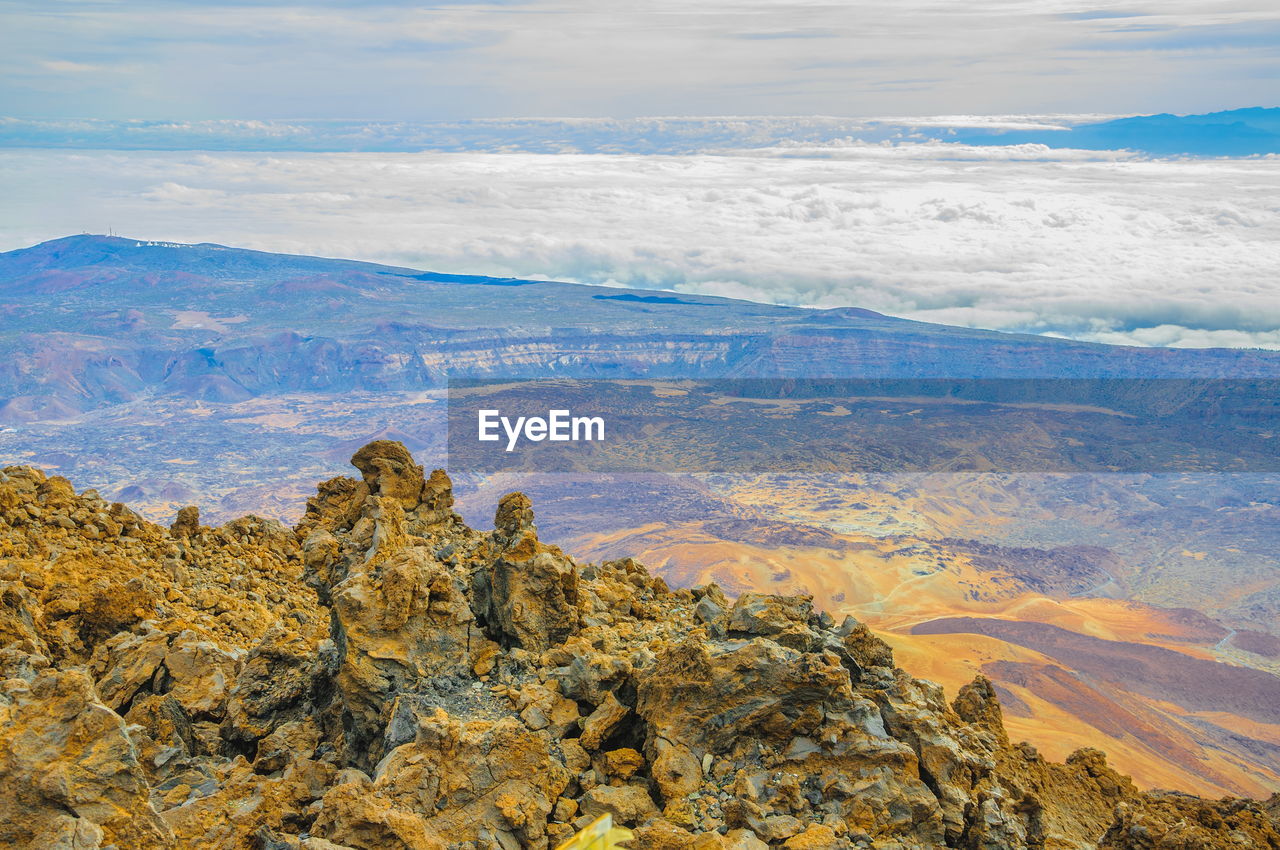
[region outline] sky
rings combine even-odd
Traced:
[[[230,0],[0,0],[0,115],[25,118],[163,119],[168,120],[335,118],[423,121],[502,116],[793,115],[869,116],[956,113],[1188,113],[1275,103],[1280,79],[1280,6],[1272,0],[894,0],[705,0],[696,4],[666,0],[498,0],[494,2],[398,2],[394,0],[324,0],[306,3]]]
[[[115,232],[144,239],[202,242],[388,262],[441,271],[646,286],[811,306],[857,306],[929,321],[1116,343],[1180,346],[1280,346],[1280,155],[1187,158],[1070,149],[1071,127],[1119,116],[1280,105],[1280,5],[1273,0],[840,0],[632,0],[463,0],[459,2],[211,0],[0,0],[0,251],[78,232]],[[956,131],[974,127],[1034,129],[1066,143],[972,147]]]

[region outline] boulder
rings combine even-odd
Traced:
[[[353,455],[351,462],[362,474],[363,480],[371,495],[391,499],[407,511],[416,508],[419,503],[425,482],[422,467],[416,464],[407,449],[400,442],[379,439],[364,446]]]
[[[149,850],[175,847],[174,837],[149,802],[147,779],[121,717],[100,701],[89,676],[81,672],[46,669],[30,680],[10,679],[0,683],[0,837],[0,845],[17,848],[116,846]]]
[[[379,850],[383,847],[433,847],[431,842],[448,837],[449,842],[474,841],[486,833],[499,847],[544,849],[549,845],[546,828],[557,799],[569,784],[569,773],[551,756],[549,740],[509,717],[495,722],[473,721],[466,724],[438,709],[421,721],[416,741],[398,747],[382,761],[369,788],[336,787],[326,795],[324,809],[315,827],[316,834],[361,850]]]
[[[477,594],[486,608],[486,619],[493,638],[505,646],[517,646],[534,653],[540,653],[565,641],[579,629],[578,592],[579,577],[573,562],[557,548],[538,542],[528,498],[523,493],[511,493],[501,499],[495,518],[495,557],[481,576]]]

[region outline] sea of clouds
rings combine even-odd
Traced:
[[[479,152],[290,153],[0,150],[0,251],[78,232],[113,232],[142,239],[219,243],[258,249],[373,260],[431,270],[649,287],[820,307],[855,306],[926,321],[1139,345],[1280,347],[1280,169],[1276,158],[1158,160],[1121,152],[1053,150],[1040,146],[974,147],[936,142],[892,144],[831,140],[740,150],[682,154]]]
[[[0,147],[120,150],[176,150],[310,152],[471,152],[694,154],[712,151],[755,149],[781,144],[828,144],[850,140],[879,141],[953,140],[957,132],[1041,131],[1067,139],[1072,128],[1116,117],[1098,114],[1058,114],[1050,115],[954,115],[911,117],[854,118],[823,116],[758,116],[599,118],[506,118],[445,121],[285,120],[201,120],[35,119],[0,116]]]

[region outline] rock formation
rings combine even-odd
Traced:
[[[1008,739],[991,683],[979,678],[948,702],[940,688],[894,667],[891,650],[862,624],[816,612],[807,598],[748,594],[731,601],[715,586],[673,590],[632,559],[583,565],[538,538],[531,504],[518,492],[501,499],[492,532],[469,529],[453,511],[450,483],[441,470],[427,476],[399,443],[379,441],[352,458],[362,477],[324,482],[295,530],[251,516],[211,529],[187,508],[169,530],[37,470],[12,466],[0,477],[0,845],[13,848],[303,850],[547,850],[603,812],[635,830],[634,847],[656,850],[836,850],[840,848],[1029,849],[1280,848],[1277,803],[1140,792],[1095,750],[1081,750],[1059,765]]]

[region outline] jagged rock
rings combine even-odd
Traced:
[[[723,838],[717,832],[694,834],[685,829],[660,819],[634,831],[634,838],[624,845],[639,850],[705,850],[723,850],[727,846]]]
[[[705,642],[690,637],[670,646],[653,667],[638,677],[636,710],[649,725],[653,735],[672,743],[681,742],[697,755],[732,752],[743,740],[767,739],[784,745],[796,736],[813,734],[829,715],[840,711],[861,712],[868,721],[877,713],[874,706],[853,694],[847,672],[833,654],[805,654],[760,637],[745,641]]]
[[[340,476],[318,484],[316,495],[308,499],[304,516],[296,530],[301,537],[319,528],[347,531],[357,517],[366,497],[370,494],[368,486],[349,477]]]
[[[346,563],[342,557],[341,547],[337,538],[327,530],[320,529],[312,532],[303,539],[302,554],[305,569],[304,576],[306,583],[317,591],[321,604],[330,605],[332,601],[330,590],[346,577]]]
[[[621,704],[611,692],[606,694],[599,706],[583,721],[579,744],[589,751],[598,750],[607,738],[631,715],[631,709]]]
[[[629,780],[639,772],[645,765],[645,759],[639,752],[629,747],[624,747],[604,753],[604,773],[612,780]]]
[[[127,706],[144,686],[149,686],[169,651],[170,636],[158,630],[143,634],[121,632],[98,646],[90,666],[98,675],[97,688],[103,702],[114,710],[127,710]]]
[[[893,689],[875,691],[887,732],[907,744],[915,754],[918,773],[934,795],[939,811],[941,833],[936,840],[959,841],[973,815],[971,810],[977,804],[972,795],[979,782],[994,769],[993,753],[987,743],[973,735],[947,703],[941,688],[932,683],[899,677]]]
[[[368,444],[355,453],[350,462],[359,470],[371,495],[390,499],[400,504],[406,510],[411,510],[417,506],[420,500],[425,482],[422,467],[413,462],[413,458],[400,442],[380,440]]]
[[[743,829],[737,829],[728,831],[725,837],[725,850],[767,850],[768,846],[749,830]]]
[[[495,529],[505,542],[515,541],[529,532],[536,533],[532,503],[524,493],[512,492],[501,498],[495,513]]]
[[[436,690],[454,690],[472,677],[476,658],[485,641],[476,627],[462,580],[421,548],[399,548],[375,565],[361,565],[332,590],[333,609],[332,632],[339,663],[335,684],[342,698],[347,751],[359,755],[358,762],[370,766],[383,756],[380,740],[396,694],[417,690],[420,683],[428,683]]]
[[[355,453],[362,477],[324,481],[295,530],[252,516],[210,529],[189,509],[167,530],[41,471],[10,466],[0,479],[0,844],[17,848],[192,848],[221,850],[545,850],[604,812],[636,828],[635,848],[723,850],[870,848],[877,850],[1053,850],[1259,847],[1280,850],[1275,823],[1280,797],[1261,803],[1141,793],[1094,749],[1079,750],[1059,765],[1008,739],[995,689],[981,676],[948,701],[941,688],[895,669],[889,646],[855,619],[836,624],[805,597],[747,594],[731,602],[716,585],[674,592],[632,558],[584,566],[538,539],[530,500],[518,493],[502,498],[489,534],[467,528],[453,511],[450,479],[439,469],[426,478],[401,445],[382,441]]]
[[[725,596],[719,587],[714,583],[704,588],[694,609],[694,620],[708,626],[712,637],[720,639],[726,637],[726,614],[729,604]]]
[[[337,844],[322,838],[310,836],[301,840],[299,843],[300,850],[355,850],[355,848]]]
[[[382,795],[374,795],[363,784],[346,783],[335,786],[328,791],[322,801],[322,813],[317,828],[325,831],[331,837],[340,836],[338,843],[356,850],[447,850],[446,840],[433,830],[429,830],[423,818],[417,814],[389,804]]]
[[[1280,826],[1264,805],[1255,801],[1226,799],[1219,801],[1206,801],[1180,794],[1154,794],[1121,803],[1117,810],[1115,820],[1098,845],[1103,850],[1225,850],[1229,848],[1280,848]]]
[[[36,654],[45,657],[49,656],[49,649],[41,635],[46,628],[44,621],[45,613],[35,595],[25,584],[15,581],[0,581],[0,645],[16,648],[24,653]]]
[[[303,720],[286,722],[280,725],[258,742],[253,767],[256,772],[266,774],[282,771],[297,758],[312,758],[319,744],[322,731],[312,718],[304,718]]]
[[[81,671],[42,670],[33,680],[9,679],[0,684],[0,838],[2,846],[39,848],[60,846],[95,848],[108,845],[146,850],[175,847],[173,836],[149,803],[147,781],[120,716],[99,701],[91,679]]]
[[[453,507],[454,502],[451,482],[444,470],[435,469],[424,483],[415,517],[420,522],[426,525],[434,525],[452,520],[454,516]]]
[[[315,830],[323,836],[361,850],[380,850],[385,847],[428,848],[434,842],[478,840],[485,833],[502,848],[547,848],[546,826],[556,800],[569,783],[568,772],[551,756],[548,737],[531,732],[510,717],[494,722],[474,721],[465,724],[439,709],[422,721],[416,741],[394,749],[378,767],[376,778],[368,788],[342,784],[329,792]]]
[[[211,641],[201,639],[194,631],[187,630],[174,637],[163,660],[163,672],[165,680],[159,684],[193,717],[220,719],[224,712],[229,689],[236,678],[244,652],[228,652]]]
[[[318,654],[316,645],[306,636],[281,624],[250,651],[229,696],[221,734],[235,750],[252,752],[260,740],[285,723],[302,720],[315,712],[318,684],[332,660],[326,652]]]
[[[753,593],[745,593],[737,599],[728,612],[727,628],[731,636],[766,636],[780,644],[801,651],[807,651],[819,641],[816,634],[809,626],[809,620],[814,617],[811,597],[791,597]]]
[[[487,601],[486,619],[497,640],[505,645],[515,645],[534,653],[540,653],[570,637],[579,628],[578,593],[578,574],[572,562],[557,548],[539,543],[533,524],[533,514],[527,497],[521,493],[512,493],[502,498],[496,513],[494,538],[498,552],[482,579],[478,595]]]
[[[703,780],[703,773],[700,760],[686,747],[680,744],[670,744],[660,739],[655,744],[655,748],[661,750],[653,762],[652,775],[662,799],[668,803],[682,800],[697,791]]]
[[[638,681],[636,712],[646,721],[656,770],[663,747],[684,747],[698,760],[710,754],[728,764],[743,779],[740,791],[770,806],[779,798],[818,794],[846,816],[886,834],[909,829],[923,841],[941,843],[942,832],[937,800],[914,774],[915,758],[908,747],[888,736],[875,703],[852,690],[849,672],[833,652],[803,653],[759,636],[748,641],[705,642],[692,638],[673,645]],[[727,822],[750,829],[760,836],[779,835],[785,826],[746,800],[734,816],[726,807]],[[805,780],[789,793],[768,784],[757,766],[762,758],[786,764]]]
[[[584,797],[581,810],[589,818],[593,819],[604,814],[610,814],[616,824],[627,826],[641,825],[658,814],[658,809],[645,787],[635,784],[628,784],[620,786],[598,786],[589,790]]]
[[[760,830],[760,837],[771,843],[784,841],[798,835],[804,828],[803,822],[791,815],[783,814],[766,817],[762,820]]]
[[[536,731],[545,729],[554,739],[560,739],[571,729],[579,728],[580,717],[578,704],[564,697],[550,687],[535,685],[529,685],[522,689],[516,701],[516,708],[522,721],[530,728]]]
[[[174,537],[188,537],[198,534],[201,529],[198,506],[187,506],[179,509],[174,522],[169,529]]]
[[[256,836],[263,827],[275,833],[294,834],[306,831],[314,815],[313,808],[334,781],[336,772],[332,765],[297,755],[279,775],[261,776],[241,757],[215,767],[208,778],[196,788],[176,787],[179,793],[162,815],[183,848],[211,847],[250,850],[257,845]]]
[[[184,770],[192,757],[214,755],[221,745],[211,748],[197,734],[196,726],[181,705],[169,695],[148,694],[135,699],[124,719],[139,760],[153,786],[163,781],[176,771]]]
[[[552,674],[560,684],[561,692],[571,698],[593,706],[599,706],[631,680],[633,666],[629,659],[598,650],[588,641],[576,637],[569,640],[562,646],[547,653],[547,658],[553,666]]]
[[[81,632],[91,640],[115,634],[121,629],[144,619],[153,611],[157,595],[155,587],[143,577],[136,576],[125,580],[110,578],[99,578],[91,583],[87,600],[78,606]]]
[[[813,824],[803,831],[787,839],[783,844],[784,850],[845,850],[853,845],[848,842],[840,839],[831,828],[821,824]]]
[[[965,722],[985,729],[1006,744],[1008,740],[1004,727],[1002,711],[993,684],[985,676],[979,675],[970,683],[961,688],[952,704],[954,711]]]
[[[849,617],[844,620],[837,632],[843,652],[856,668],[856,673],[873,669],[891,669],[895,665],[891,647],[881,639],[873,634],[865,625]]]

